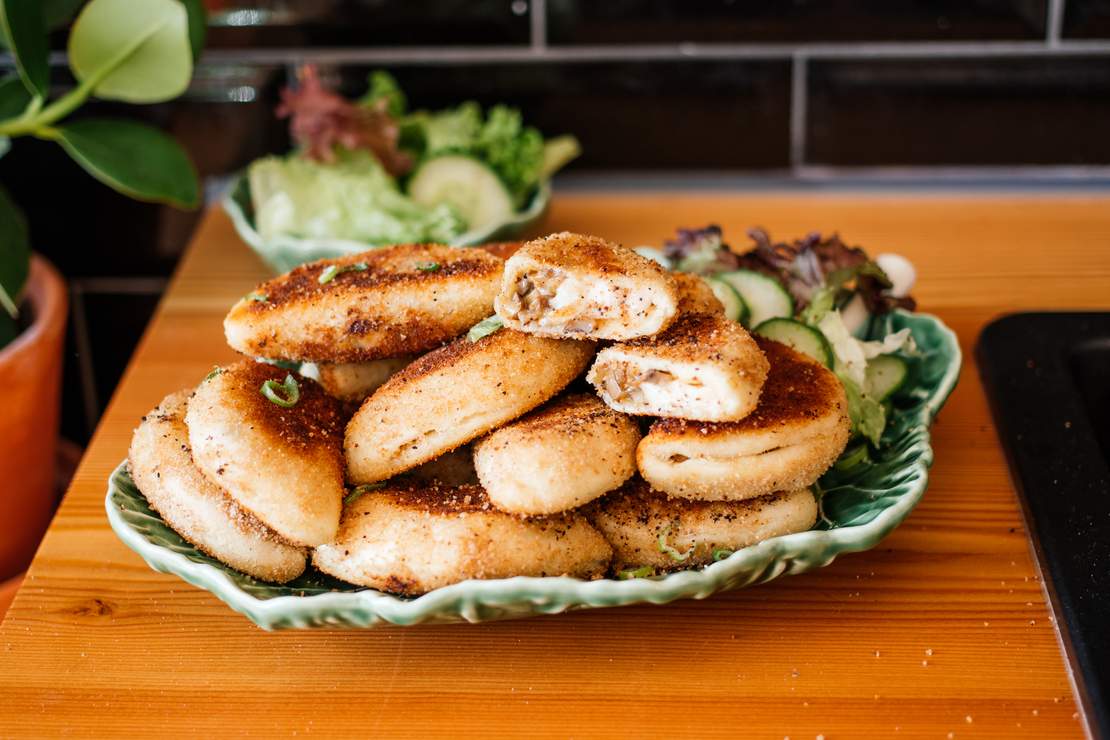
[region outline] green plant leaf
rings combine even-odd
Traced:
[[[0,159],[10,150],[11,145],[11,141],[9,137],[0,135]]]
[[[80,13],[70,34],[68,46],[70,67],[83,85],[91,85],[93,94],[100,98],[139,103],[161,102],[176,97],[187,88],[192,72],[192,54],[189,43],[189,19],[185,6],[177,0],[92,0]]]
[[[188,19],[188,33],[193,62],[195,63],[202,52],[206,36],[207,24],[206,12],[202,0],[179,0],[186,8]]]
[[[71,20],[85,0],[42,0],[42,10],[45,26],[48,30],[62,27]]]
[[[29,273],[30,248],[26,222],[23,215],[4,189],[0,186],[0,304],[5,314],[13,318],[18,315],[18,302]]]
[[[88,119],[60,126],[53,135],[68,154],[91,175],[113,189],[135,199],[167,203],[183,208],[195,208],[199,202],[199,190],[196,173],[185,152],[174,139],[155,128],[131,121],[104,119]]]
[[[39,2],[28,0],[0,0],[0,27],[14,56],[19,74],[28,92],[45,99],[49,89],[48,46],[42,9]]]
[[[11,75],[0,80],[0,121],[16,117],[22,114],[31,100],[31,96],[17,75]]]

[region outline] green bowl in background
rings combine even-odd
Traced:
[[[649,578],[586,581],[565,577],[521,577],[493,580],[471,580],[438,589],[417,598],[404,598],[335,581],[311,568],[297,580],[281,586],[257,581],[210,558],[179,537],[149,507],[122,463],[110,476],[105,504],[109,521],[115,533],[157,571],[171,573],[196,586],[209,591],[265,629],[332,627],[364,628],[385,625],[482,621],[558,613],[568,610],[645,603],[661,604],[684,598],[704,598],[720,591],[740,588],[827,565],[839,554],[871,549],[904,520],[924,494],[933,457],[928,428],[957,383],[962,357],[956,335],[934,316],[899,311],[880,318],[877,334],[910,327],[920,352],[912,361],[912,384],[895,396],[892,419],[884,434],[882,447],[866,462],[846,472],[831,471],[822,478],[824,519],[810,531],[768,539],[703,568]]]
[[[238,175],[222,199],[222,206],[229,215],[238,234],[263,260],[276,274],[284,273],[301,264],[320,259],[339,257],[389,245],[339,239],[305,238],[282,236],[266,240],[256,231],[249,179],[244,175]],[[506,221],[483,229],[465,232],[450,243],[454,246],[475,246],[491,242],[510,239],[536,223],[544,216],[549,206],[551,195],[550,182],[540,183],[535,194],[525,208]]]

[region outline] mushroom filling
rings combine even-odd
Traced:
[[[596,330],[599,320],[590,310],[597,307],[581,298],[580,285],[560,271],[544,270],[538,272],[524,274],[517,279],[514,290],[507,303],[507,307],[521,324],[559,325],[567,333],[586,333]]]
[[[524,275],[516,281],[515,290],[509,301],[509,307],[521,323],[530,323],[537,319],[550,308],[550,302],[560,281],[550,280],[542,280],[538,282],[532,278],[537,276]]]
[[[602,384],[605,391],[614,402],[642,404],[648,402],[648,393],[644,390],[648,386],[654,386],[661,390],[665,390],[679,379],[675,375],[667,371],[651,368],[644,370],[628,364],[613,364],[599,373],[603,378]]]

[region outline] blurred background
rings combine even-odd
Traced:
[[[393,73],[416,107],[441,107],[472,98],[484,104],[504,102],[521,107],[526,120],[548,134],[575,133],[584,152],[556,181],[556,189],[660,186],[814,188],[923,186],[1062,187],[1110,182],[1110,0],[607,0],[277,0],[254,2],[207,0],[209,26],[206,47],[187,94],[171,103],[137,107],[91,101],[80,114],[139,117],[168,131],[187,147],[204,180],[208,202],[218,199],[229,177],[261,154],[288,150],[287,124],[273,115],[279,89],[306,63],[317,64],[324,79],[352,97],[364,91],[367,71],[383,67]],[[201,214],[131,201],[90,179],[51,143],[26,141],[7,155],[0,177],[29,216],[35,246],[65,274],[71,294],[65,367],[62,432],[74,454],[87,442]],[[71,86],[64,58],[65,27],[54,32],[53,83],[60,92]]]

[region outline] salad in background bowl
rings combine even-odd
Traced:
[[[252,163],[231,187],[223,203],[241,237],[278,273],[305,262],[350,254],[397,243],[432,242],[461,246],[474,245],[509,237],[537,221],[545,213],[550,197],[550,177],[580,153],[578,142],[572,135],[546,139],[537,129],[525,125],[518,109],[499,104],[484,110],[472,100],[442,111],[409,110],[406,96],[387,72],[371,73],[367,94],[353,102],[325,88],[313,67],[305,67],[298,88],[283,90],[277,114],[288,119],[296,148],[286,155],[265,157]]]

